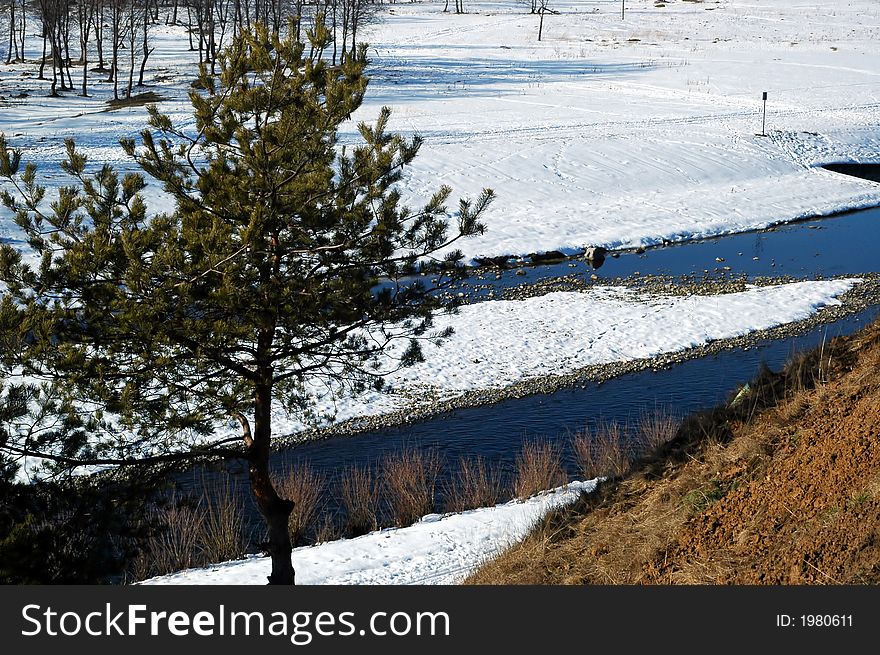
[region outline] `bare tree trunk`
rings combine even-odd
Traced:
[[[82,82],[81,95],[87,98],[88,66],[88,45],[92,22],[94,18],[96,6],[95,2],[86,3],[81,1],[77,6],[77,14],[80,36],[81,61],[82,65]]]
[[[47,32],[47,28],[44,17],[43,22],[43,44],[41,61],[39,70],[38,79],[45,80],[44,72],[46,57],[48,35]]]
[[[333,45],[332,64],[334,67],[337,63],[338,32],[337,11],[338,4],[340,0],[332,0],[333,4],[332,9],[333,24],[332,33]]]
[[[295,0],[295,10],[296,26],[295,38],[298,42],[301,37],[301,25],[303,17],[303,0]]]
[[[149,2],[145,5],[144,20],[142,28],[142,57],[140,65],[139,74],[137,85],[140,87],[144,85],[144,79],[145,69],[148,60],[154,49],[155,48],[149,48],[148,35],[148,16]]]
[[[63,21],[59,21],[59,35],[60,43],[63,47],[63,58],[61,62],[63,66],[62,71],[62,90],[73,90],[74,87],[70,70],[71,66],[70,47],[70,2],[63,2],[64,10]],[[67,82],[66,87],[64,81],[64,72],[67,76]],[[59,47],[59,55],[61,51]]]
[[[58,80],[57,72],[58,54],[55,41],[54,27],[50,41],[52,64],[52,82],[50,95],[54,97],[58,95],[57,90],[57,78]],[[63,76],[62,78],[62,84],[63,82]]]
[[[20,61],[24,62],[26,60],[25,47],[25,42],[27,26],[27,10],[25,4],[25,0],[22,0],[20,6],[21,9],[20,14],[20,29],[19,33],[20,47]]]
[[[212,0],[208,0],[207,4],[208,20],[207,26],[208,36],[208,40],[206,46],[206,55],[210,62],[212,75],[216,74],[216,61],[217,57],[215,37],[215,11],[216,3]]]
[[[97,53],[98,57],[98,71],[104,71],[105,67],[103,49],[103,34],[104,0],[97,0],[93,14]]]
[[[121,44],[121,24],[122,20],[121,13],[122,9],[118,0],[111,0],[111,25],[112,47],[112,57],[110,73],[108,80],[113,82],[114,101],[119,99],[118,87],[119,69],[119,48]]]
[[[17,0],[13,0],[10,4],[9,36],[7,55],[5,62],[6,64],[10,64],[12,60],[13,47],[13,43],[17,46],[17,40],[14,39],[15,31],[15,21],[16,17],[15,10],[16,6],[15,1]]]
[[[344,59],[347,52],[347,42],[350,19],[350,10],[351,12],[350,4],[351,0],[340,0],[342,3],[342,40],[340,46],[341,55],[340,56],[342,61]]]
[[[126,98],[130,99],[132,94],[133,82],[136,54],[137,32],[136,16],[137,14],[134,0],[131,0],[129,14],[128,36],[129,54],[129,64],[128,79],[126,93]]]
[[[351,25],[351,54],[353,58],[356,53],[356,41],[359,18],[361,10],[361,0],[351,0],[351,17],[350,21]]]
[[[243,17],[242,15],[241,0],[234,0],[233,15],[233,27],[232,38],[236,39],[242,26],[242,21]]]
[[[83,50],[82,61],[82,80],[81,95],[84,97],[88,97],[87,89],[88,73],[88,60],[87,53]]]
[[[203,8],[201,3],[198,3],[196,11],[196,19],[198,27],[198,57],[200,63],[204,61],[203,52],[204,37],[203,22]]]
[[[189,50],[194,52],[195,48],[193,42],[192,31],[193,33],[192,12],[190,7],[187,3],[187,31],[189,43]]]

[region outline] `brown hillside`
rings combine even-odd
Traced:
[[[489,584],[874,584],[880,582],[880,325],[875,324],[852,336],[838,339],[790,363],[781,374],[764,373],[750,386],[751,392],[735,404],[688,418],[666,450],[624,479],[606,483],[575,506],[549,518],[525,540],[479,570],[467,582]]]

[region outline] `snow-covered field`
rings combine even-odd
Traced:
[[[384,104],[393,108],[391,129],[426,138],[406,181],[404,194],[416,204],[445,182],[460,196],[475,196],[488,185],[498,196],[486,216],[487,234],[460,244],[468,259],[559,250],[573,254],[592,244],[613,248],[683,240],[752,229],[800,218],[880,205],[880,185],[823,170],[821,163],[880,161],[880,1],[754,0],[683,1],[628,0],[625,21],[618,0],[550,1],[557,14],[546,15],[541,43],[537,41],[538,18],[515,0],[466,2],[466,15],[443,14],[440,2],[382,4],[379,21],[365,28],[373,74],[365,103],[340,135],[343,144],[356,140],[355,120],[372,120]],[[317,409],[341,419],[400,410],[430,388],[433,397],[446,398],[590,365],[667,353],[808,317],[856,284],[853,279],[766,286],[728,295],[652,298],[619,288],[597,287],[585,293],[554,293],[526,300],[481,302],[437,322],[456,331],[444,348],[426,345],[426,362],[388,377],[395,393],[337,401],[319,398]],[[560,490],[536,500],[423,521],[413,527],[295,551],[300,583],[454,582],[478,561],[523,532],[549,504],[571,501],[574,492]],[[90,97],[47,98],[48,87],[24,67],[0,65],[0,131],[48,176],[50,187],[65,183],[58,166],[65,137],[74,137],[91,160],[129,167],[116,142],[144,129],[144,107],[107,110],[108,84]],[[186,96],[196,56],[174,45],[185,36],[181,28],[160,26],[150,67],[155,81],[148,89],[166,98],[160,107],[181,125],[193,125]],[[268,560],[254,559],[164,578],[165,582],[263,583]],[[21,234],[7,213],[0,209],[0,239],[20,242]],[[303,426],[294,417],[278,423],[275,434],[292,433]],[[167,201],[154,189],[147,202],[154,211],[168,210]],[[766,136],[761,135],[763,91],[767,92]]]
[[[448,17],[419,5],[394,6],[392,16],[369,32],[376,68],[373,93],[361,115],[370,116],[380,102],[395,107],[397,129],[421,133],[428,139],[412,177],[413,188],[425,192],[440,180],[469,195],[483,183],[499,193],[485,238],[464,244],[467,256],[521,254],[551,250],[575,251],[588,245],[619,247],[725,233],[880,203],[880,186],[815,169],[816,164],[838,161],[880,161],[880,65],[876,54],[880,30],[880,5],[875,2],[762,1],[672,2],[659,9],[652,0],[628,1],[626,19],[621,21],[618,2],[552,2],[559,14],[545,17],[542,42],[536,42],[538,17],[524,13],[521,6],[494,2],[468,4],[469,15]],[[768,91],[766,138],[762,136],[762,91]]]
[[[618,247],[728,233],[799,218],[880,204],[880,185],[817,169],[817,164],[845,161],[880,161],[880,5],[874,0],[838,2],[766,0],[671,1],[661,8],[652,0],[628,0],[625,20],[621,20],[618,0],[567,0],[550,3],[559,14],[546,16],[541,43],[537,41],[537,17],[513,0],[467,2],[467,14],[442,13],[442,2],[384,4],[376,24],[365,27],[373,76],[365,103],[342,134],[342,141],[356,139],[355,120],[374,118],[382,104],[393,108],[392,128],[427,139],[406,184],[413,200],[426,198],[441,182],[450,184],[458,195],[475,196],[484,185],[495,189],[499,197],[487,218],[487,234],[462,244],[468,258],[556,250],[575,252],[588,245]],[[49,174],[57,175],[63,137],[74,136],[94,160],[126,164],[116,142],[121,136],[134,136],[143,126],[143,107],[105,111],[106,89],[91,98],[46,98],[47,83],[20,77],[22,67],[0,67],[0,128]],[[179,28],[156,26],[157,49],[150,62],[158,81],[147,89],[169,99],[160,106],[183,124],[191,124],[186,94],[195,55],[171,46],[185,36]],[[766,137],[762,137],[762,91],[768,91]],[[0,238],[15,238],[16,229],[0,219]],[[164,208],[157,195],[151,205]]]

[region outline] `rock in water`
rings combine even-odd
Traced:
[[[604,248],[596,246],[597,247],[588,247],[585,252],[584,257],[587,262],[595,269],[600,268],[604,262],[608,251]]]

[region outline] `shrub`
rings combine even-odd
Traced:
[[[631,457],[623,442],[625,434],[617,423],[603,423],[594,432],[588,429],[574,435],[571,442],[573,452],[582,475],[586,479],[621,476],[630,470],[631,462]]]
[[[652,412],[644,411],[639,420],[639,435],[641,443],[648,453],[654,453],[675,437],[680,421],[670,413],[663,410],[656,410]]]

